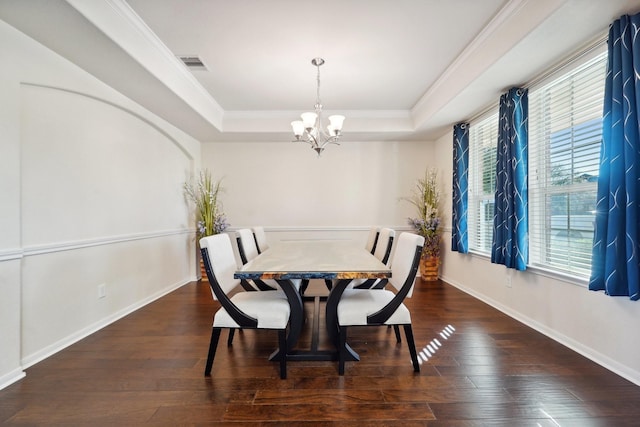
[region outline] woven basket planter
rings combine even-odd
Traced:
[[[434,281],[438,280],[439,268],[440,262],[440,258],[428,255],[422,255],[420,262],[420,269],[421,279],[424,281]]]
[[[201,281],[206,282],[204,281],[208,282],[208,278],[205,267],[204,268],[204,263],[202,259],[200,259],[201,277]]]

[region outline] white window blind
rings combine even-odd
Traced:
[[[469,182],[468,205],[468,226],[469,246],[470,250],[487,254],[491,252],[492,242],[495,187],[496,150],[498,133],[498,113],[497,109],[486,118],[470,123],[469,136]]]
[[[588,278],[590,271],[600,147],[602,114],[606,66],[606,51],[594,58],[554,79],[531,88],[529,92],[529,263],[576,276]]]

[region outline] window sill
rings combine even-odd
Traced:
[[[575,285],[585,288],[588,288],[589,278],[585,277],[572,276],[568,273],[561,272],[549,269],[541,266],[527,265],[527,270],[521,273],[528,273],[537,275]],[[482,259],[488,262],[491,262],[491,257],[489,253],[480,252],[478,251],[470,250],[468,255]]]

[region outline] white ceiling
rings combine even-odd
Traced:
[[[327,61],[321,68],[321,96],[325,111],[346,114],[343,140],[432,140],[446,133],[454,123],[471,118],[499,99],[500,94],[511,86],[528,83],[545,70],[607,33],[608,25],[622,14],[640,11],[640,0],[270,0],[0,0],[0,18],[62,55],[142,105],[202,141],[291,141],[289,122],[314,106],[316,94],[316,70],[310,61],[318,55]],[[208,70],[188,70],[175,56],[196,55],[206,64]]]

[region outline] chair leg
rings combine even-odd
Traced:
[[[407,341],[414,369],[414,372],[420,372],[420,369],[417,357],[417,355],[412,328],[411,324],[405,324],[404,327],[405,334]]]
[[[286,379],[287,375],[286,370],[287,351],[286,336],[286,329],[278,330],[279,347],[280,359],[280,379]]]
[[[339,339],[339,375],[344,375],[346,354],[347,327],[345,326],[340,326]]]
[[[212,331],[210,343],[207,360],[205,370],[205,376],[210,376],[211,371],[217,347],[218,341],[220,336],[221,330],[220,328],[213,328]]]
[[[399,326],[397,325],[393,325],[394,330],[397,342],[397,343],[401,343],[401,335],[399,330]]]
[[[232,344],[235,332],[235,330],[234,328],[230,328],[229,331],[227,343],[227,346],[231,346]]]

